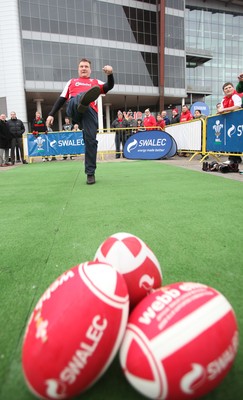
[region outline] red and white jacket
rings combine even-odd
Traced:
[[[96,79],[88,78],[74,78],[70,80],[69,80],[63,90],[60,96],[65,98],[68,100],[72,97],[74,97],[83,92],[85,92],[94,86],[99,86],[101,91],[101,94],[104,94],[103,85],[104,87],[104,82],[101,81]],[[97,101],[95,101],[89,104],[96,112],[98,112]]]

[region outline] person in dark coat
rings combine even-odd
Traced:
[[[9,150],[11,146],[11,136],[7,125],[6,116],[5,114],[1,114],[0,117],[0,167],[9,166]]]
[[[128,123],[123,114],[122,111],[119,110],[117,113],[117,118],[112,122],[111,127],[115,129],[116,129],[115,137],[116,157],[117,159],[121,157],[121,154],[123,151],[124,146],[126,137],[126,132],[124,128],[128,127]],[[121,143],[122,145],[122,152],[121,149]]]
[[[26,160],[24,159],[23,142],[22,136],[25,131],[25,128],[23,122],[19,119],[17,119],[16,114],[13,110],[10,114],[11,118],[7,121],[7,125],[9,130],[12,137],[11,142],[11,162],[13,166],[15,163],[15,150],[16,146],[19,148],[21,156],[22,163],[24,164],[28,164]]]

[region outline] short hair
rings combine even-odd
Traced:
[[[201,115],[201,110],[197,109],[196,108],[195,112],[199,112]]]
[[[222,89],[224,90],[225,87],[229,85],[231,85],[233,88],[234,86],[231,82],[227,82],[223,85]]]
[[[82,62],[88,62],[90,65],[91,68],[91,61],[90,60],[86,58],[82,58],[79,62],[78,65]]]

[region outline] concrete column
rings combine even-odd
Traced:
[[[100,95],[97,100],[98,104],[98,130],[103,130],[104,126],[103,128],[103,107],[102,102],[103,104],[102,97],[104,97],[104,95]]]
[[[59,110],[58,113],[58,127],[59,131],[62,131],[62,124],[63,126],[62,121],[62,110]]]
[[[110,131],[110,109],[111,103],[105,103],[104,106],[105,104],[106,116],[106,125],[107,131]]]
[[[43,99],[36,99],[32,100],[36,103],[36,111],[40,112],[41,116],[42,114],[42,110],[41,103],[45,100]]]

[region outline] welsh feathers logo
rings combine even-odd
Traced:
[[[138,141],[135,139],[127,146],[127,150],[129,153],[133,150],[138,146]]]
[[[221,133],[221,129],[222,129],[224,125],[221,122],[220,124],[220,120],[216,120],[215,125],[213,125],[213,129],[215,132],[216,137],[215,141],[217,142],[221,142],[220,137]]]
[[[45,141],[46,140],[41,137],[43,136],[38,136],[34,141],[37,145],[38,151],[42,151],[44,150],[43,148],[43,144]]]

